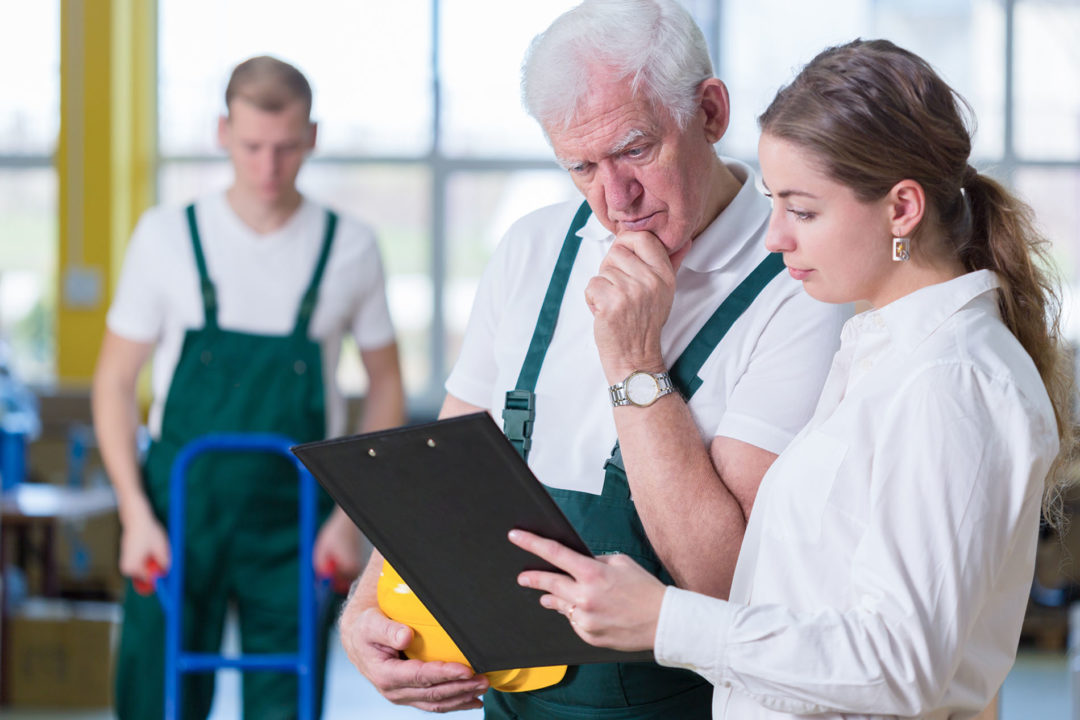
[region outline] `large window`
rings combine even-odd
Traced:
[[[59,0],[25,3],[18,0],[0,0],[0,127],[0,368],[8,364],[23,381],[48,384],[55,376],[54,346],[57,209],[57,185],[51,157],[56,145],[59,122]]]
[[[820,3],[790,3],[780,0],[722,1],[720,75],[728,82],[734,111],[730,130],[720,145],[721,152],[752,159],[757,140],[756,116],[764,110],[777,88],[791,79],[797,69],[823,47],[856,38],[885,37],[925,57],[968,100],[977,117],[973,164],[1010,186],[1034,207],[1041,228],[1054,245],[1054,259],[1066,285],[1066,330],[1074,344],[1080,341],[1080,315],[1075,306],[1080,300],[1080,115],[1080,51],[1074,39],[1080,34],[1080,3],[1069,0],[835,0],[823,14]]]
[[[230,172],[215,144],[216,121],[223,108],[223,88],[232,65],[248,56],[267,52],[294,63],[307,74],[315,92],[313,115],[319,124],[319,147],[299,178],[301,188],[315,198],[363,218],[377,228],[388,277],[388,295],[401,346],[407,391],[416,414],[430,414],[442,398],[441,384],[457,352],[477,280],[496,241],[515,216],[540,204],[569,198],[575,191],[563,172],[556,169],[540,131],[519,107],[516,74],[529,39],[574,2],[507,3],[502,0],[403,0],[393,3],[360,3],[325,0],[311,1],[299,15],[292,2],[162,0],[160,11],[161,200],[177,204],[229,181]],[[346,348],[339,378],[348,390],[362,392],[366,382],[353,348]]]
[[[974,152],[977,157],[999,159],[1003,151],[1003,128],[1005,61],[1004,4],[999,0],[832,0],[824,13],[822,3],[792,3],[782,0],[724,2],[719,73],[729,86],[733,111],[731,126],[720,146],[724,153],[752,159],[756,154],[758,132],[756,117],[764,110],[778,89],[793,78],[799,68],[825,47],[860,38],[885,38],[926,58],[942,76],[972,104],[978,114],[979,126]]]
[[[499,236],[513,219],[529,209],[575,195],[567,176],[556,167],[540,131],[519,105],[518,70],[529,40],[575,0],[545,0],[521,3],[502,0],[401,0],[392,3],[310,0],[299,13],[295,2],[259,0],[160,0],[160,200],[176,204],[229,182],[229,170],[214,141],[227,73],[238,60],[257,53],[272,53],[297,64],[313,81],[320,145],[299,179],[304,191],[376,226],[387,268],[390,302],[402,347],[407,388],[415,415],[432,412],[442,398],[442,383],[455,358],[478,277]],[[1073,0],[841,0],[827,4],[763,0],[684,0],[706,32],[718,71],[730,88],[733,111],[730,128],[718,150],[756,165],[757,118],[777,89],[822,47],[860,37],[886,37],[926,57],[970,102],[978,117],[974,163],[1018,189],[1036,208],[1046,232],[1054,239],[1060,268],[1072,282],[1080,276],[1080,56],[1074,39],[1080,32],[1080,6]],[[366,382],[352,351],[347,351],[341,378],[350,390],[362,391]]]

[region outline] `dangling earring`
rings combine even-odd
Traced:
[[[892,242],[892,260],[898,262],[908,261],[910,257],[907,238],[901,237],[893,237]]]

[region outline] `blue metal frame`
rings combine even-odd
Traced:
[[[316,486],[313,477],[289,450],[295,443],[290,438],[276,434],[234,434],[222,433],[203,436],[190,442],[179,451],[171,471],[170,485],[169,530],[172,560],[169,572],[155,582],[166,618],[165,664],[165,720],[180,718],[182,674],[189,672],[209,672],[224,668],[263,671],[290,671],[298,674],[298,720],[314,720],[316,665],[315,627],[317,611],[314,569],[311,562],[315,534],[316,512]],[[297,653],[225,656],[214,654],[184,652],[181,647],[183,586],[185,555],[184,533],[186,509],[186,473],[192,461],[200,455],[213,452],[263,452],[280,455],[290,460],[297,469],[300,483],[299,520],[300,543],[299,556],[299,644]]]

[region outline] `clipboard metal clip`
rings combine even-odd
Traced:
[[[502,414],[504,422],[504,433],[523,459],[527,457],[531,445],[531,438],[535,417],[535,394],[529,390],[515,389],[507,392],[505,405]]]

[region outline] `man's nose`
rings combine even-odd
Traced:
[[[607,162],[601,164],[601,182],[603,183],[606,203],[610,209],[617,211],[625,211],[631,208],[643,194],[643,187],[633,172],[620,168],[614,163]]]
[[[272,177],[276,176],[280,163],[277,153],[272,149],[263,150],[259,155],[259,167],[261,174],[265,177]]]

